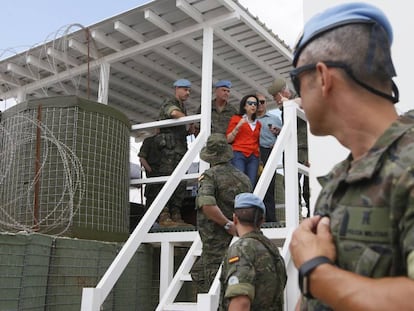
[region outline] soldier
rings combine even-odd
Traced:
[[[229,100],[232,84],[230,80],[219,80],[215,85],[215,97],[212,101],[211,122],[211,133],[220,133],[225,134],[231,117],[235,114],[237,114],[237,109],[232,105],[228,102]],[[198,110],[198,114],[202,113],[201,112],[201,106]]]
[[[292,81],[297,93],[301,95],[302,103],[312,134],[319,136],[332,135],[351,152],[348,157],[336,165],[328,175],[320,179],[324,183],[315,206],[315,216],[304,220],[293,234],[290,246],[293,262],[299,270],[299,282],[303,297],[297,309],[307,310],[413,310],[414,280],[414,121],[407,115],[399,116],[393,104],[398,102],[398,89],[392,78],[396,76],[391,56],[392,28],[385,14],[376,7],[365,3],[346,3],[331,8],[313,17],[306,23],[303,34],[295,49],[291,74]]]
[[[159,171],[161,176],[170,175],[174,170],[186,152],[187,150],[187,135],[194,133],[194,125],[190,126],[188,132],[185,124],[177,126],[160,128],[160,137],[161,157]],[[169,119],[175,119],[186,116],[185,102],[189,97],[191,89],[191,82],[185,79],[179,79],[173,83],[175,90],[175,96],[165,100],[160,109],[160,120]],[[181,181],[177,188],[174,192],[166,207],[162,211],[159,218],[159,224],[166,227],[180,225],[186,225],[182,219],[180,210],[185,196],[185,183]]]
[[[241,310],[251,310],[255,311],[272,310],[283,310],[283,294],[287,279],[284,260],[279,253],[278,249],[260,230],[260,226],[264,222],[265,212],[265,207],[261,199],[252,193],[241,193],[235,197],[233,220],[240,238],[230,246],[225,257],[221,277],[221,298],[220,310],[228,310],[232,311]]]
[[[147,177],[155,177],[160,176],[159,170],[160,160],[161,156],[159,143],[158,138],[159,129],[156,129],[156,134],[152,136],[148,137],[144,139],[142,145],[138,154],[140,161],[141,165],[144,167]],[[145,208],[148,209],[154,200],[161,189],[162,188],[162,184],[151,183],[146,185],[144,194],[146,198]]]
[[[206,170],[200,177],[200,185],[196,201],[197,211],[197,226],[203,244],[202,249],[202,253],[192,270],[191,274],[193,279],[197,284],[197,288],[198,292],[208,292],[221,263],[226,250],[236,232],[233,222],[231,221],[233,212],[234,198],[238,193],[252,191],[252,187],[249,179],[245,174],[238,170],[229,162],[233,156],[232,148],[227,142],[224,134],[215,133],[208,138],[206,146],[200,151],[200,158],[211,165],[210,169]]]
[[[269,94],[272,95],[282,113],[282,123],[283,121],[283,102],[290,100],[294,97],[287,84],[285,80],[279,77],[280,78],[275,79],[271,85],[268,89]],[[298,162],[309,167],[308,154],[307,122],[302,119],[298,117],[297,120],[297,129],[298,157]],[[306,175],[303,176],[303,182],[301,186],[300,180],[303,174],[299,174],[299,183],[298,187],[299,193],[299,203],[301,207],[302,196],[307,209],[307,217],[310,217],[310,200],[309,177]]]

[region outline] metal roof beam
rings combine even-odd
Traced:
[[[282,73],[274,70],[266,64],[260,61],[255,55],[251,53],[250,50],[232,38],[223,31],[224,30],[219,29],[215,29],[215,34],[222,40],[229,45],[234,49],[239,52],[243,55],[250,61],[264,71],[270,75],[274,77],[276,73],[277,74],[281,74]],[[249,51],[247,54],[245,51]]]
[[[172,33],[174,31],[174,27],[169,23],[163,19],[158,15],[155,13],[150,9],[146,9],[144,12],[144,16],[146,20],[150,22],[159,28],[163,30],[168,33]]]
[[[28,55],[26,58],[26,63],[34,66],[38,68],[53,74],[55,74],[57,71],[53,69],[52,65],[32,55]]]
[[[91,33],[92,38],[110,48],[118,52],[119,50],[120,52],[123,48],[123,47],[119,42],[109,35],[99,30],[93,30]]]
[[[8,65],[7,63],[7,70],[12,72],[18,75],[28,78],[32,80],[39,80],[39,78],[38,77],[34,75],[35,74],[26,68],[20,66],[13,63],[9,63]]]
[[[114,29],[119,32],[138,43],[142,43],[146,41],[145,37],[141,34],[129,26],[125,24],[120,21],[116,21],[114,24]]]
[[[21,84],[18,82],[19,81],[11,77],[9,77],[2,73],[0,73],[0,81],[4,81],[3,82],[17,87],[21,87]]]
[[[182,11],[187,15],[199,23],[205,22],[203,16],[199,11],[186,1],[184,0],[176,0],[176,7]]]
[[[87,45],[80,42],[73,38],[71,38],[68,43],[68,46],[73,49],[74,49],[83,54],[86,56],[90,55],[89,56],[95,59],[98,59],[100,55],[99,54],[98,50],[91,44],[91,41],[89,44],[89,50]]]
[[[163,92],[168,93],[166,94],[171,94],[172,90],[172,88],[168,88],[164,86],[156,80],[149,77],[136,71],[125,65],[120,63],[112,64],[112,68],[114,68],[119,71],[147,85],[150,87],[154,87]]]
[[[55,49],[52,47],[48,47],[47,50],[47,54],[51,57],[60,61],[65,64],[66,67],[69,67],[66,65],[70,65],[74,67],[78,67],[79,66],[79,62],[77,60],[66,53],[60,51]]]

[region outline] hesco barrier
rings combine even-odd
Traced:
[[[14,234],[0,233],[0,310],[39,311],[80,311],[82,292],[83,287],[95,287],[121,248],[122,243],[74,239],[34,233],[30,234]],[[143,244],[139,248],[102,306],[101,310],[108,311],[128,311],[132,310],[151,311],[155,308],[151,297],[153,277],[153,249],[151,245]]]
[[[63,96],[31,100],[5,110],[0,125],[0,150],[2,161],[0,161],[0,231],[17,232],[21,230],[88,239],[111,241],[124,241],[129,235],[129,148],[130,126],[128,119],[120,112],[109,106],[73,96]]]

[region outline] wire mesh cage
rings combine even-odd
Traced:
[[[111,107],[74,96],[62,96],[32,100],[17,105],[4,111],[0,125],[0,193],[0,230],[9,232],[28,231],[101,240],[124,240],[129,232],[129,147],[130,125],[128,120],[123,114]]]

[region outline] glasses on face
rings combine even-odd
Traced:
[[[256,106],[259,104],[255,101],[246,101],[246,105],[247,104],[251,106],[253,105]]]
[[[311,63],[313,64],[309,64],[298,67],[290,71],[290,76],[294,89],[298,96],[302,96],[300,94],[300,80],[299,76],[305,72],[315,70],[316,68],[317,63]],[[353,79],[354,77],[351,70],[347,64],[341,62],[325,61],[326,62],[322,62],[328,67],[337,68],[341,68],[345,70]]]
[[[378,90],[358,79],[354,74],[350,66],[345,63],[341,62],[329,61],[322,62],[328,67],[334,68],[338,68],[343,69],[350,78],[356,83],[370,92],[393,102],[393,103],[397,103],[399,100],[399,92],[397,87],[391,79],[392,85],[392,89],[394,96],[385,93]],[[316,70],[316,63],[314,63],[295,68],[290,73],[291,80],[297,94],[300,96],[300,82],[299,75],[307,71]]]
[[[259,100],[259,104],[264,105],[266,102],[266,100]]]

